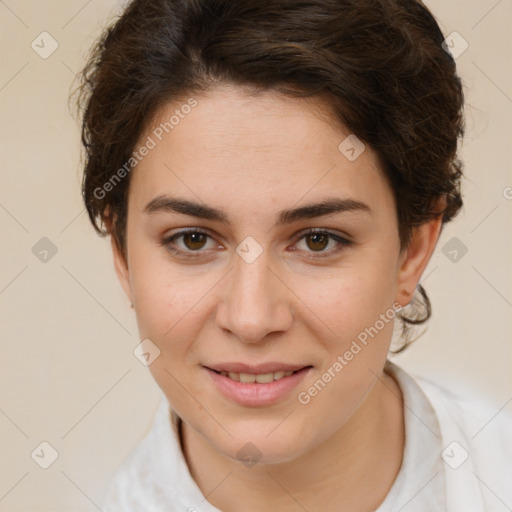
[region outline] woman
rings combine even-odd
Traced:
[[[83,141],[86,152],[83,194],[91,220],[99,233],[111,235],[116,272],[137,316],[141,344],[136,351],[162,391],[162,402],[151,431],[111,481],[102,510],[264,511],[268,510],[349,511],[490,511],[511,503],[510,468],[503,465],[511,451],[509,418],[498,414],[477,437],[472,434],[491,417],[480,405],[456,400],[438,386],[413,378],[387,359],[395,327],[401,327],[403,347],[411,341],[411,329],[430,317],[430,301],[419,283],[443,227],[461,208],[460,182],[463,165],[457,157],[457,144],[463,133],[463,87],[438,25],[424,5],[414,0],[307,0],[303,1],[133,0],[100,40],[83,74]]]

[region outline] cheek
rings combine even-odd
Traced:
[[[132,262],[132,286],[140,339],[149,339],[158,347],[161,355],[150,365],[150,370],[157,383],[168,393],[168,397],[183,397],[183,390],[178,383],[186,384],[188,390],[200,393],[195,378],[200,356],[204,356],[209,349],[201,340],[210,338],[204,335],[204,331],[211,328],[215,301],[216,288],[223,273],[220,269],[199,269],[192,266],[184,267],[170,264],[165,255],[152,256],[150,248],[140,248],[133,253]]]
[[[365,262],[361,260],[358,264],[351,265],[349,269],[344,270],[324,278],[313,276],[307,279],[296,279],[294,291],[301,297],[312,312],[316,313],[322,324],[328,328],[324,334],[328,334],[325,344],[335,350],[339,350],[366,328],[371,326],[379,319],[381,314],[388,312],[392,306],[395,295],[395,277],[391,260],[388,264],[376,260]],[[388,334],[387,329],[382,329]]]
[[[320,337],[326,355],[320,368],[298,390],[297,401],[312,423],[316,424],[318,419],[318,428],[323,430],[323,436],[331,434],[351,417],[377,381],[386,360],[393,333],[393,328],[396,312],[392,306],[392,297],[387,286],[377,287],[374,282],[360,279],[352,283],[340,283],[336,288],[336,299],[330,303],[326,301],[319,310],[334,332],[328,339]]]
[[[198,323],[189,320],[201,310],[200,303],[201,297],[205,295],[210,287],[208,279],[197,279],[189,275],[186,269],[180,273],[178,268],[172,266],[160,255],[154,255],[156,251],[146,247],[141,247],[132,251],[131,258],[131,276],[133,299],[135,304],[140,337],[153,339],[162,351],[166,351],[169,344],[165,341],[173,339],[178,351],[182,336],[177,335],[186,323],[189,331]]]
[[[324,350],[325,357],[322,362],[322,366],[302,388],[303,395],[298,397],[298,403],[311,405],[310,413],[314,411],[323,417],[332,403],[341,405],[348,417],[362,400],[375,381],[385,362],[393,333],[393,328],[396,312],[393,308],[394,292],[394,277],[391,258],[388,263],[375,261],[371,264],[354,265],[349,271],[336,278],[326,279],[316,283],[321,285],[318,293],[312,294],[310,289],[308,305],[329,328],[329,335],[317,333],[316,338]],[[306,293],[307,286],[303,286],[301,293]]]

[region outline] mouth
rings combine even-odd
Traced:
[[[253,383],[266,384],[283,379],[283,378],[288,377],[306,368],[311,368],[311,365],[295,370],[278,370],[273,372],[261,373],[254,373],[226,371],[220,371],[208,368],[218,374],[237,382],[246,383]]]
[[[244,406],[265,406],[274,404],[288,396],[299,384],[313,367],[312,365],[288,365],[276,363],[256,366],[250,366],[238,363],[231,363],[212,366],[203,366],[209,375],[216,389],[226,397]]]

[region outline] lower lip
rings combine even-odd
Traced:
[[[267,406],[276,403],[298,385],[312,368],[310,367],[304,368],[291,375],[269,383],[244,383],[235,381],[208,368],[204,367],[212,379],[218,390],[227,397],[244,406]]]

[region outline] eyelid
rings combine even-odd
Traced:
[[[345,234],[342,235],[325,228],[308,228],[296,234],[293,245],[295,245],[307,236],[314,234],[326,234],[329,238],[337,243],[335,247],[327,251],[303,251],[305,254],[304,258],[313,261],[319,262],[323,259],[334,258],[351,246],[355,245],[355,242],[350,239],[352,238]]]
[[[307,228],[294,235],[292,246],[296,244],[308,235],[317,233],[321,234],[325,234],[337,243],[336,247],[327,251],[306,251],[312,256],[305,256],[310,259],[326,258],[335,255],[347,247],[356,243],[348,235],[344,234],[343,235],[325,228],[314,227],[316,228]],[[216,240],[216,235],[206,228],[201,228],[189,227],[187,228],[182,228],[175,232],[165,236],[160,241],[160,245],[172,252],[176,254],[181,255],[185,258],[197,258],[209,253],[209,250],[186,251],[172,247],[172,241],[188,233],[196,233],[205,235],[213,240]]]
[[[215,235],[206,228],[201,228],[190,227],[186,228],[179,228],[176,232],[165,235],[159,242],[163,247],[173,252],[186,255],[189,254],[189,257],[194,257],[194,254],[201,255],[199,254],[207,252],[202,250],[194,251],[185,251],[181,249],[177,249],[171,248],[171,245],[174,240],[180,237],[189,233],[195,233],[205,235],[211,239],[216,241],[217,246],[221,244],[215,240],[217,239],[217,235]]]
[[[299,240],[305,236],[309,234],[316,234],[314,233],[326,234],[330,236],[334,239],[338,241],[342,241],[343,243],[350,244],[354,243],[350,236],[346,233],[342,233],[325,228],[311,227],[313,228],[307,228],[301,231],[295,235],[295,240]]]

